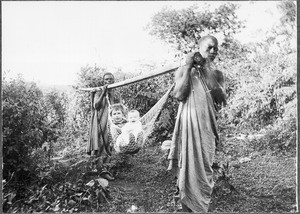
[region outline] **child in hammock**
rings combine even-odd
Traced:
[[[143,141],[143,132],[142,125],[140,121],[140,115],[138,111],[136,110],[132,110],[128,112],[128,122],[123,126],[121,130],[122,132],[118,137],[116,143],[114,147],[117,152],[127,152],[126,150],[133,152],[134,148],[139,149]]]
[[[115,104],[114,103],[111,107],[110,112],[111,121],[112,123],[120,128],[122,128],[125,124],[127,121],[125,117],[126,113],[126,108],[123,104],[119,103]]]
[[[113,104],[110,108],[110,113],[109,132],[109,138],[110,144],[113,148],[114,146],[117,138],[121,133],[122,132],[121,129],[127,122],[126,117],[125,119],[126,112],[126,108],[123,104],[119,103],[115,104]]]

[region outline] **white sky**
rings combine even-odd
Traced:
[[[96,1],[89,2],[85,1],[19,1],[3,1],[2,6],[2,72],[9,71],[9,76],[14,76],[20,72],[26,80],[38,82],[42,84],[73,84],[77,78],[76,73],[86,64],[108,67],[120,67],[124,71],[132,71],[137,68],[140,63],[159,62],[174,56],[172,50],[148,35],[144,28],[151,20],[151,16],[165,5],[169,5],[177,9],[189,6],[196,3],[203,4],[202,2],[174,1]],[[246,27],[238,38],[243,42],[254,41],[265,35],[265,30],[270,29],[279,16],[276,7],[277,1],[268,1],[264,2],[234,2],[241,5],[239,12],[240,18],[247,20]],[[216,6],[221,3],[212,1],[207,3]]]

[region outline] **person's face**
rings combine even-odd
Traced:
[[[203,58],[208,59],[211,61],[213,61],[217,55],[218,53],[218,42],[212,38],[207,38],[206,40],[202,41],[199,47],[199,51]]]
[[[110,84],[114,83],[114,79],[113,75],[109,74],[108,74],[106,75],[105,75],[103,80],[104,84],[104,85],[109,84]]]
[[[123,114],[121,110],[113,110],[111,116],[114,121],[118,122],[122,120]]]
[[[129,113],[128,116],[128,121],[132,123],[137,122],[139,119],[139,115],[136,113]]]

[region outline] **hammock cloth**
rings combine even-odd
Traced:
[[[214,158],[216,144],[219,139],[217,130],[216,113],[214,106],[213,99],[201,74],[202,73],[196,71],[191,73],[190,84],[190,92],[186,100],[180,103],[174,130],[169,156],[170,164],[168,170],[175,168],[179,169],[178,180],[177,184],[179,188],[180,198],[182,203],[195,212],[207,212],[214,183],[212,166]]]
[[[160,114],[166,103],[174,84],[168,89],[168,90],[154,106],[139,120],[141,121],[143,128],[143,137],[141,138],[139,137],[136,141],[130,142],[127,146],[123,146],[120,153],[131,154],[137,153],[140,149],[140,148],[144,146],[148,138],[152,133],[154,129],[154,125],[156,120]],[[110,135],[109,140],[110,138],[111,144],[115,144],[116,142],[117,137],[121,134],[120,132],[120,128],[112,123],[110,120],[109,125]]]

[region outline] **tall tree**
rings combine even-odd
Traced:
[[[264,47],[265,51],[269,51],[272,50],[276,52],[280,51],[286,53],[291,53],[296,52],[296,41],[297,37],[296,20],[296,5],[294,1],[281,1],[277,3],[277,7],[279,11],[281,16],[279,20],[272,28],[268,34],[267,38],[259,44],[260,46]]]
[[[243,22],[239,20],[236,14],[237,4],[227,3],[220,6],[213,11],[210,11],[206,8],[199,10],[199,8],[196,4],[186,9],[176,10],[165,7],[159,12],[155,14],[148,26],[150,30],[150,34],[172,45],[180,51],[186,53],[192,51],[196,48],[197,42],[204,34],[209,34],[222,33],[226,38],[230,38],[243,27]]]
[[[296,10],[296,3],[293,1],[280,1],[277,5],[277,7],[280,11],[282,14],[280,20],[282,24],[287,24],[292,26],[292,28],[296,27],[296,15],[297,17]]]

